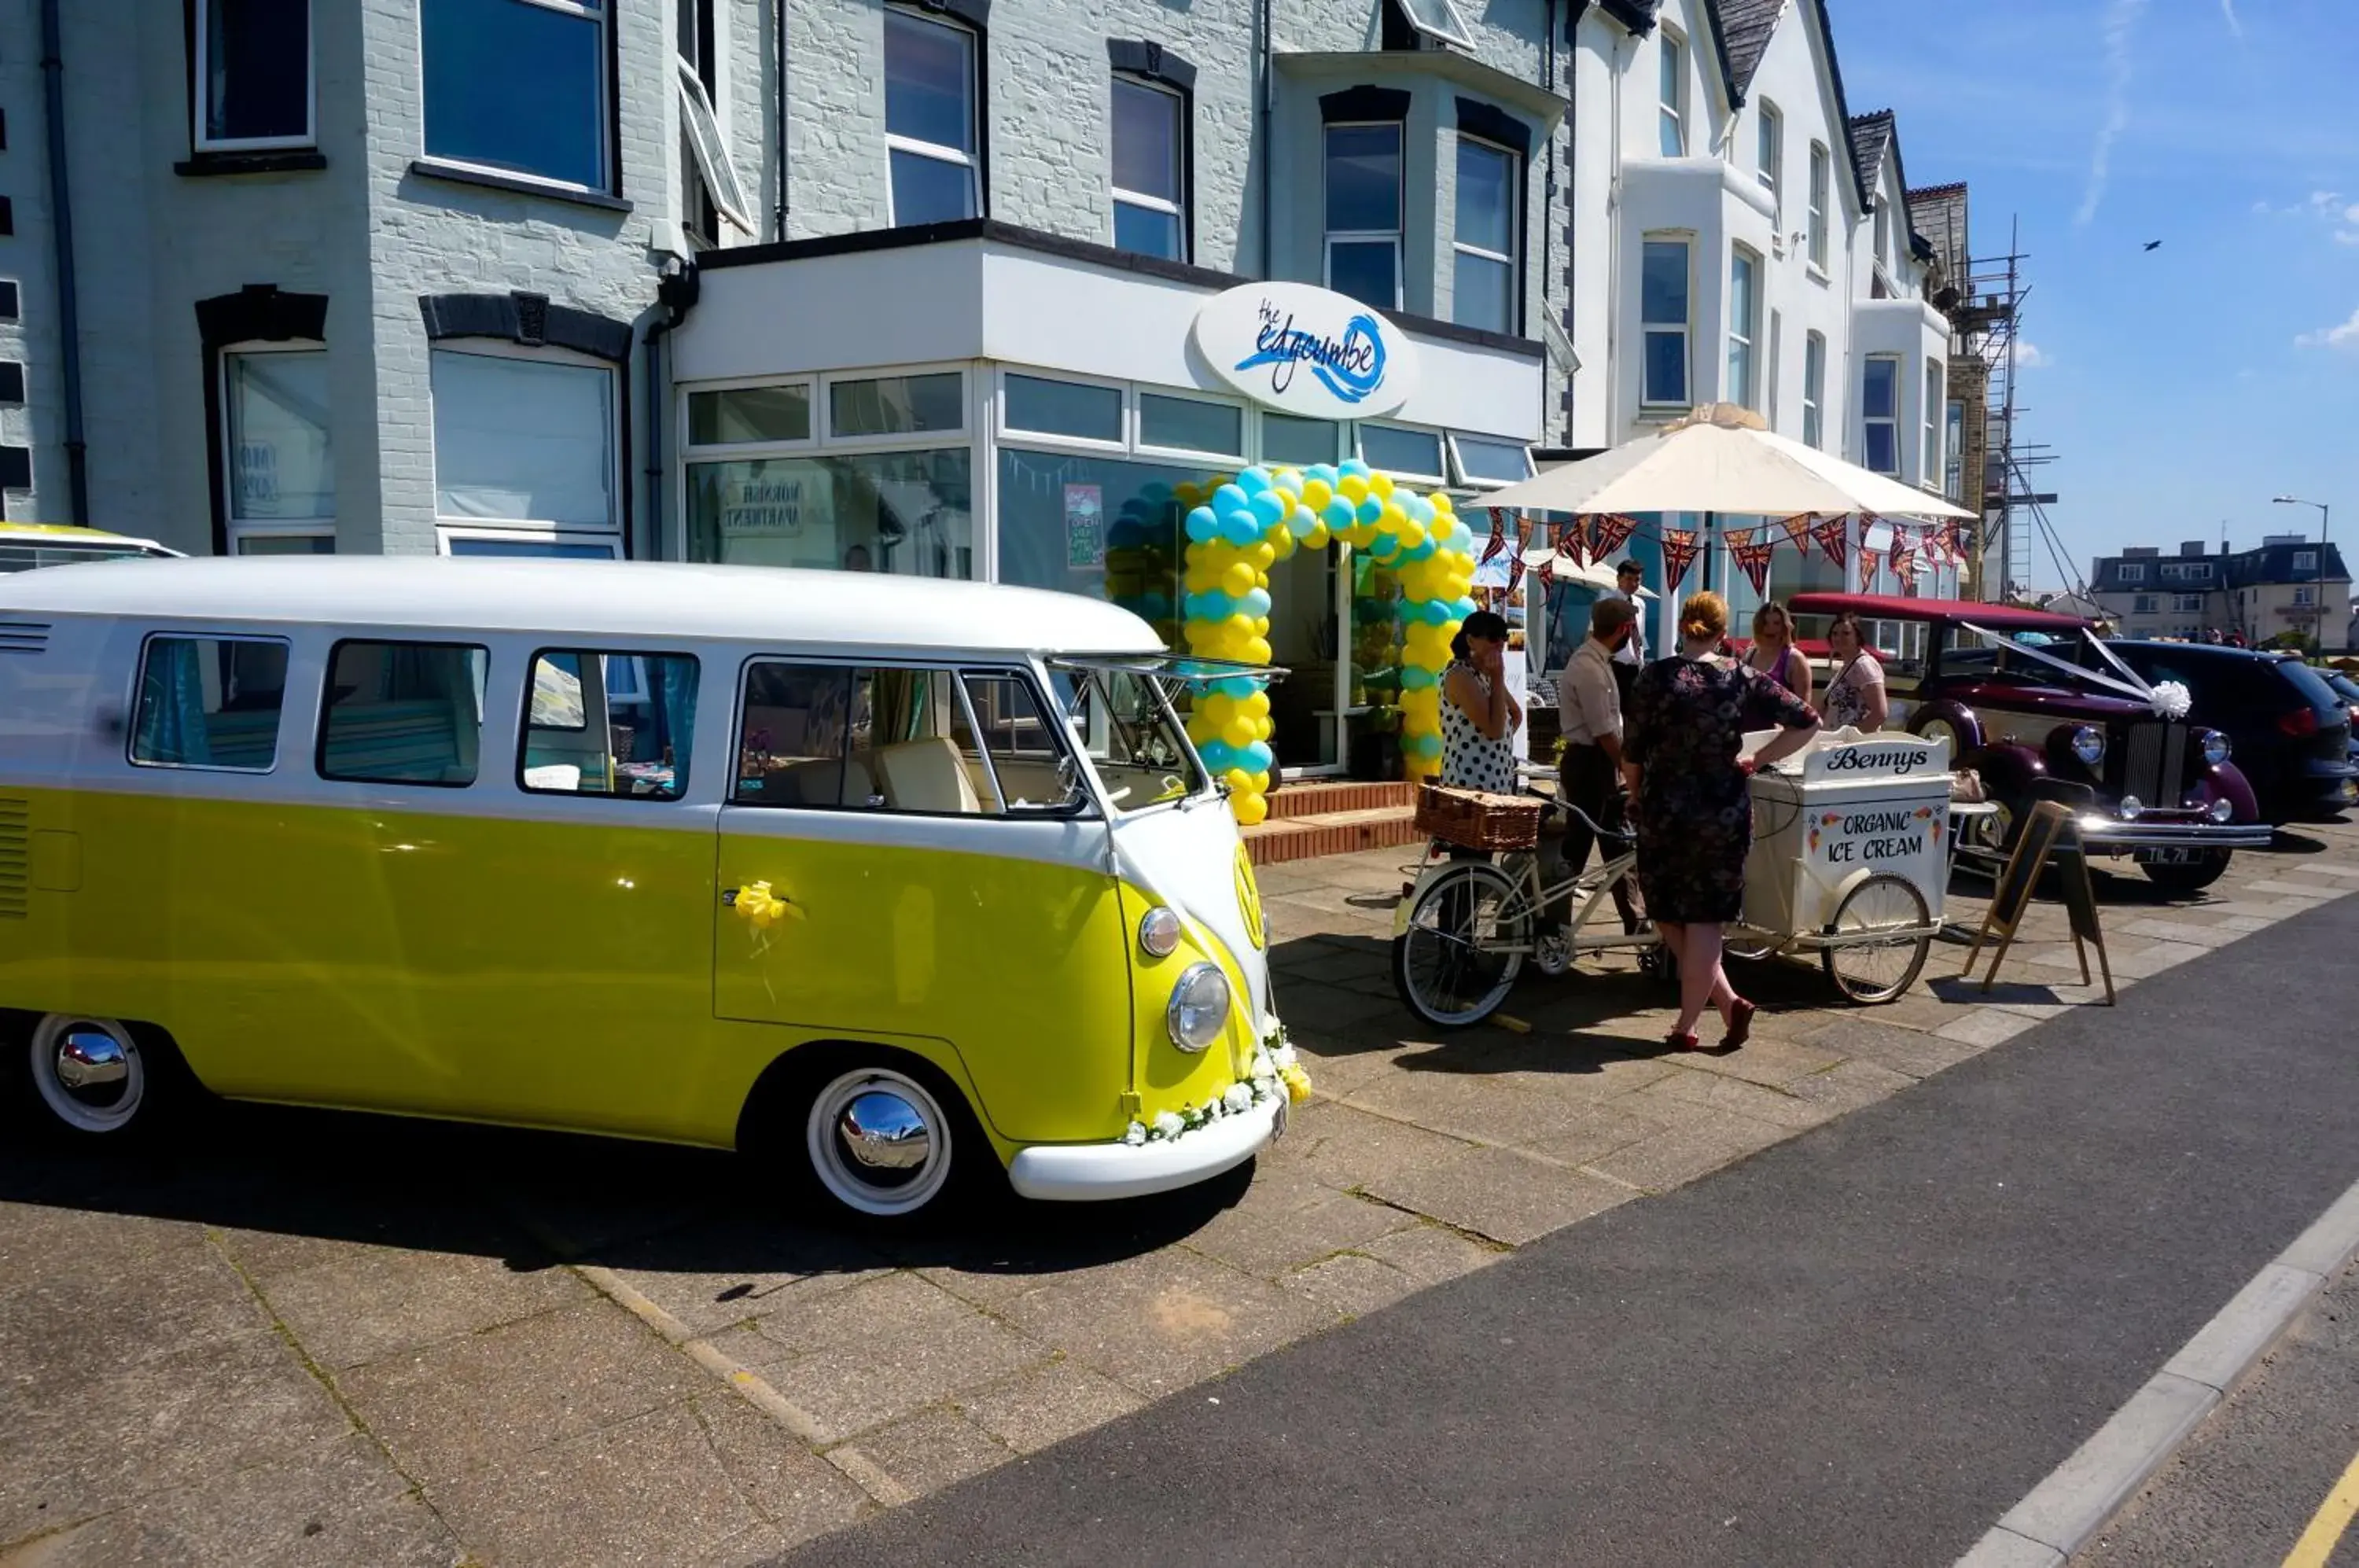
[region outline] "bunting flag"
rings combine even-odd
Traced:
[[[1756,533],[1767,534],[1768,529],[1729,529],[1725,537],[1734,561],[1753,584],[1757,594],[1767,597],[1768,578],[1777,540],[1773,538],[1756,539]]]
[[[1588,543],[1588,526],[1585,518],[1575,517],[1561,528],[1558,546],[1559,551],[1568,556],[1577,567],[1584,565]]]
[[[1665,528],[1661,539],[1667,595],[1676,594],[1686,573],[1701,550],[1700,537],[1696,529]]]
[[[1505,511],[1501,507],[1487,508],[1491,521],[1491,533],[1479,560],[1486,563],[1506,548],[1505,529]]]
[[[1940,532],[1941,550],[1952,567],[1962,566],[1966,560],[1964,546],[1963,526],[1958,519],[1949,519],[1942,524]]]
[[[1910,542],[1908,529],[1902,524],[1891,524],[1892,539],[1888,552],[1888,559],[1893,572],[1905,589],[1911,581],[1911,569],[1916,552]]]
[[[1525,572],[1525,561],[1523,552],[1519,545],[1511,560],[1509,578],[1506,592],[1506,598],[1512,600]]]
[[[1780,519],[1778,525],[1783,530],[1788,542],[1807,553],[1813,528],[1814,515],[1806,513]]]
[[[1636,519],[1624,515],[1608,514],[1598,516],[1591,525],[1592,560],[1603,563],[1629,539],[1638,527]]]
[[[1838,517],[1810,526],[1810,531],[1829,561],[1840,568],[1848,566],[1847,523],[1843,517]]]

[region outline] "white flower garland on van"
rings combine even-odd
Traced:
[[[1282,1093],[1292,1105],[1308,1101],[1311,1092],[1310,1081],[1289,1040],[1283,1024],[1277,1025],[1256,1051],[1247,1077],[1199,1105],[1183,1106],[1180,1111],[1162,1111],[1148,1124],[1135,1119],[1128,1124],[1122,1141],[1131,1147],[1170,1141],[1232,1116],[1243,1114],[1266,1104]]]

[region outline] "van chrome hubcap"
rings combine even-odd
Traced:
[[[913,1077],[892,1069],[875,1068],[845,1073],[825,1084],[813,1098],[808,1113],[806,1142],[812,1171],[831,1196],[857,1212],[880,1217],[917,1213],[940,1195],[951,1173],[952,1156],[951,1127],[940,1105],[928,1088]]]
[[[109,1020],[52,1016],[37,1029],[32,1044],[30,1063],[37,1091],[54,1116],[79,1131],[103,1133],[120,1129],[136,1116],[145,1098],[145,1065],[137,1046],[121,1024]]]

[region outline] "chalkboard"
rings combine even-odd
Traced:
[[[2109,1006],[2116,999],[2086,858],[2070,811],[2060,803],[2043,802],[2035,807],[2019,832],[2014,850],[1996,881],[1989,909],[1960,977],[1968,979],[1985,942],[1995,937],[1998,940],[1981,988],[1987,992],[2029,904],[2043,872],[2052,865],[2058,868],[2083,985],[2092,982],[2087,955],[2093,946],[2098,956]]]

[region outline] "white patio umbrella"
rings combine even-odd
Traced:
[[[1613,569],[1602,562],[1576,564],[1571,557],[1550,546],[1527,548],[1525,561],[1527,570],[1536,570],[1544,563],[1549,564],[1554,579],[1602,591],[1617,587],[1617,575]],[[1658,597],[1654,590],[1641,586],[1636,595],[1644,600]]]
[[[1591,458],[1564,464],[1479,498],[1481,506],[1584,515],[1680,512],[1782,517],[1809,513],[1827,517],[1864,512],[1906,518],[1972,518],[1974,514],[1939,497],[1769,431],[1759,416],[1734,405],[1706,405],[1653,437],[1637,440]]]

